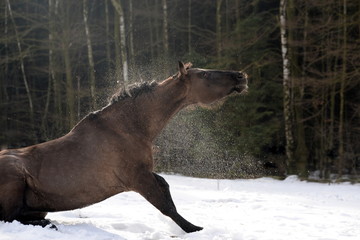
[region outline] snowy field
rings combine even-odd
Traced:
[[[264,240],[268,239],[305,240],[313,239],[324,240],[360,240],[360,185],[340,184],[329,184],[308,183],[299,181],[294,177],[290,177],[283,181],[266,178],[251,180],[211,180],[169,175],[162,175],[170,184],[173,198],[179,212],[192,223],[204,227],[202,231],[188,234],[183,232],[179,227],[168,218],[164,216],[136,193],[123,193],[102,202],[80,210],[65,212],[54,213],[47,215],[58,227],[58,231],[47,228],[24,226],[17,222],[9,223],[0,222],[0,240],[79,240],[83,240],[163,239],[225,240],[230,239],[243,240]]]

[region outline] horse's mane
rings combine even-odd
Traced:
[[[90,113],[73,128],[75,128],[86,119],[91,119],[89,120],[97,119],[97,118],[101,112],[109,106],[118,102],[122,100],[131,98],[134,99],[141,95],[145,93],[149,93],[153,92],[155,88],[160,84],[154,80],[155,81],[152,81],[137,83],[130,85],[126,88],[125,87],[121,88],[114,94],[109,98],[109,102],[108,105],[101,109]],[[171,76],[165,80],[175,79],[179,77],[180,73],[179,72]],[[191,68],[192,64],[192,63],[189,62],[184,64],[185,68],[187,69]]]
[[[148,82],[136,83],[131,85],[126,88],[125,87],[120,89],[110,98],[109,103],[110,104],[112,104],[120,101],[121,100],[129,98],[135,98],[144,93],[148,93],[153,91],[158,85],[158,82],[154,81],[150,81],[152,82]],[[184,64],[185,69],[188,69],[192,67],[192,64],[193,63],[189,62]],[[174,79],[178,77],[180,73],[179,72],[168,78],[169,79],[170,78]]]
[[[154,89],[158,84],[156,81],[154,81],[150,82],[136,83],[131,85],[127,88],[122,88],[117,91],[110,99],[109,103],[111,104],[127,98],[135,98],[140,95],[144,93],[148,93],[153,91]]]
[[[121,88],[114,94],[112,96],[109,100],[109,104],[103,108],[99,110],[90,113],[73,128],[75,128],[79,125],[86,119],[88,119],[93,120],[98,118],[100,113],[109,106],[122,100],[130,98],[135,98],[144,93],[148,93],[153,91],[158,85],[159,84],[155,81],[150,81],[152,82],[147,82],[137,83],[130,85],[127,89],[125,88]]]

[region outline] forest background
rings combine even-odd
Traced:
[[[240,70],[248,72],[250,92],[245,96],[232,96],[224,102],[210,107],[189,107],[176,116],[154,144],[158,170],[206,177],[250,177],[293,174],[320,179],[359,179],[360,159],[360,0],[136,0],[0,0],[0,148],[21,147],[49,140],[61,136],[67,132],[85,115],[106,105],[109,97],[120,87],[128,86],[135,82],[161,80],[176,72],[177,60],[191,61],[195,67]]]

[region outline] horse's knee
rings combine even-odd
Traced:
[[[160,186],[164,188],[169,189],[169,185],[164,178],[160,176],[155,173],[152,174],[154,175],[156,180]]]
[[[177,210],[175,205],[172,199],[170,191],[169,185],[164,178],[154,173],[153,173],[162,193],[162,203],[160,208],[159,209],[164,215],[171,216],[175,213],[177,213]]]
[[[148,200],[152,204],[165,215],[170,216],[174,212],[176,212],[176,208],[172,200],[171,195],[169,189],[169,184],[165,180],[165,179],[158,175],[154,173],[149,173],[142,175],[139,182],[134,190],[138,192]]]

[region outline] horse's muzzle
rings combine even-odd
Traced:
[[[234,87],[234,91],[235,91],[241,94],[245,94],[248,93],[248,76],[247,74],[242,72],[238,72],[237,75],[237,80],[238,84]]]

